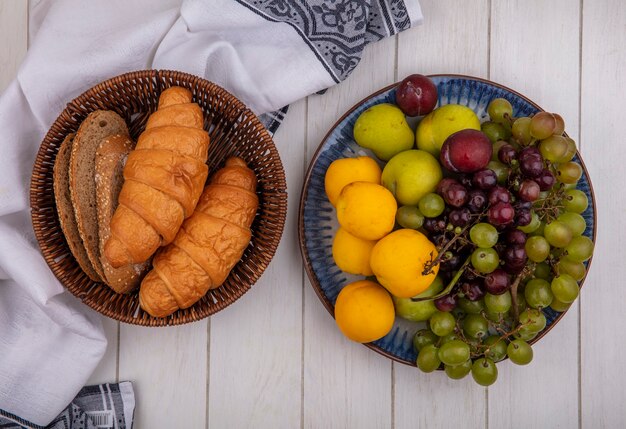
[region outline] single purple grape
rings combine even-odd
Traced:
[[[472,180],[473,185],[478,188],[483,190],[487,190],[493,188],[497,183],[497,175],[493,170],[489,169],[480,170],[473,175]]]
[[[502,269],[498,268],[491,273],[490,273],[485,276],[484,283],[485,291],[493,295],[499,295],[505,293],[509,289],[510,285],[510,280],[509,275]]]
[[[473,301],[477,301],[484,297],[486,292],[481,286],[481,282],[477,281],[470,282],[464,282],[461,286],[461,291],[468,300]]]
[[[449,215],[449,220],[452,225],[462,227],[468,224],[470,220],[470,210],[467,208],[456,209],[451,211]]]
[[[527,235],[522,231],[518,229],[511,229],[505,232],[505,242],[508,244],[525,244],[525,243],[527,239]]]
[[[469,192],[468,202],[467,203],[467,207],[471,213],[480,213],[485,207],[487,203],[487,196],[482,190],[474,189]]]
[[[511,196],[508,190],[501,186],[496,186],[489,191],[488,196],[489,205],[493,205],[499,202],[509,203],[511,200]]]
[[[539,196],[540,190],[540,186],[533,180],[525,179],[520,185],[520,187],[517,193],[518,196],[521,200],[529,202],[535,201]]]
[[[501,226],[506,225],[510,223],[514,220],[515,211],[510,203],[499,202],[489,208],[488,213],[488,218],[490,223],[495,226]]]
[[[555,184],[556,180],[554,176],[548,169],[544,169],[535,179],[541,191],[546,191],[550,190],[553,186]]]
[[[501,146],[498,152],[498,159],[506,165],[510,165],[513,160],[517,158],[517,153],[514,147],[508,143]]]
[[[528,209],[520,209],[515,211],[515,215],[514,222],[517,226],[525,226],[529,225],[532,220],[532,216],[530,210]]]
[[[458,208],[464,206],[468,199],[468,194],[467,190],[464,186],[459,183],[451,183],[445,190],[442,195],[446,203],[451,206]]]
[[[457,298],[456,294],[450,294],[434,300],[434,305],[439,311],[448,312],[452,311],[456,307],[457,303]]]

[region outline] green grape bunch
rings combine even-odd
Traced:
[[[442,179],[436,191],[423,197],[416,207],[398,214],[398,222],[425,232],[438,249],[438,255],[426,264],[423,275],[439,264],[439,276],[446,287],[435,296],[416,300],[432,300],[437,309],[427,322],[427,327],[418,331],[413,338],[417,367],[427,373],[441,368],[450,379],[462,379],[469,375],[480,385],[489,386],[498,379],[497,363],[507,358],[516,365],[528,365],[533,359],[532,343],[547,325],[545,309],[564,313],[579,295],[579,282],[586,276],[586,264],[593,254],[594,242],[583,234],[588,227],[583,215],[589,204],[586,194],[575,188],[584,171],[576,159],[576,143],[565,134],[565,122],[559,114],[540,112],[531,117],[514,117],[512,105],[505,98],[495,98],[487,106],[488,119],[480,128],[492,144],[492,157],[486,168],[470,173],[451,172]]]

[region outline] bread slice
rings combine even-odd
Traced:
[[[72,148],[69,169],[70,194],[79,233],[92,266],[102,279],[105,279],[104,271],[100,261],[99,252],[98,223],[95,182],[95,162],[96,150],[104,138],[117,134],[128,135],[128,128],[123,118],[114,112],[100,110],[90,113],[80,126],[76,134]]]
[[[104,254],[104,245],[110,235],[110,222],[118,203],[118,197],[124,181],[123,176],[123,170],[128,154],[135,146],[131,139],[124,135],[116,135],[103,139],[96,152],[95,163],[95,174],[96,196],[99,232],[99,252],[101,264],[105,275],[105,281],[110,288],[119,293],[125,293],[129,292],[139,285],[150,266],[149,261],[141,264],[133,264],[115,268],[110,265]]]
[[[53,171],[53,186],[57,210],[61,227],[71,252],[81,268],[87,275],[91,279],[98,282],[103,281],[94,269],[90,261],[82,242],[77,226],[70,195],[69,182],[69,167],[71,152],[75,135],[73,133],[66,136],[61,145],[54,164]]]

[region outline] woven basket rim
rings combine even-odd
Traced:
[[[287,187],[284,169],[277,149],[271,136],[253,112],[242,102],[222,87],[203,78],[180,71],[148,69],[128,72],[105,80],[88,89],[68,103],[46,132],[36,155],[31,176],[30,191],[31,220],[39,247],[50,269],[65,288],[91,308],[106,316],[125,323],[146,326],[173,326],[200,320],[224,309],[245,294],[259,279],[274,256],[283,233],[287,212]],[[209,291],[198,303],[186,310],[180,310],[165,318],[155,318],[140,310],[141,317],[123,312],[126,298],[111,291],[107,293],[108,287],[90,280],[69,283],[71,279],[86,277],[80,268],[68,272],[59,262],[63,260],[47,243],[51,235],[44,224],[43,215],[53,213],[56,217],[57,229],[62,237],[55,202],[52,213],[48,204],[42,203],[43,197],[40,187],[47,174],[51,173],[58,149],[55,142],[59,137],[59,131],[73,124],[78,111],[84,113],[87,105],[90,112],[99,109],[92,106],[94,100],[100,102],[112,88],[139,86],[146,84],[146,93],[157,97],[165,87],[180,84],[191,89],[195,96],[214,97],[235,114],[232,128],[226,131],[255,133],[245,142],[246,148],[257,147],[263,151],[263,161],[268,160],[267,167],[273,174],[268,181],[272,187],[263,191],[258,190],[259,195],[266,197],[271,206],[272,224],[270,233],[263,232],[263,237],[257,238],[253,227],[252,245],[257,239],[263,243],[262,250],[252,249],[254,259],[249,261],[238,262],[228,279],[232,284]],[[114,293],[115,309],[97,300],[101,294],[109,295]],[[240,264],[246,269],[245,276],[234,278],[233,274]],[[213,293],[227,298],[218,304],[213,305],[216,299]],[[90,295],[97,286],[104,291],[94,297]],[[212,111],[203,113],[213,115],[219,113],[219,106]],[[257,213],[258,218],[262,212],[262,198]],[[72,256],[65,242],[66,255]],[[241,117],[245,123],[237,129]],[[246,267],[247,262],[254,263],[251,267]],[[259,182],[264,179],[258,176]],[[135,292],[128,297],[136,296]],[[208,298],[210,293],[212,301]]]
[[[368,95],[356,103],[343,114],[329,129],[321,141],[310,161],[304,178],[300,196],[298,219],[298,237],[301,256],[303,260],[307,276],[318,298],[329,313],[334,319],[334,306],[326,296],[314,271],[305,245],[304,226],[304,209],[306,198],[308,194],[308,187],[313,171],[313,167],[322,152],[322,148],[333,132],[346,117],[368,100],[392,89],[400,85],[400,80],[382,88]],[[468,79],[474,80],[501,88],[523,99],[540,111],[545,111],[539,105],[522,94],[504,85],[483,78],[460,74],[431,74],[427,77],[446,77]],[[592,234],[592,241],[596,243],[597,231],[597,208],[593,186],[588,171],[580,154],[577,149],[577,154],[582,168],[588,179],[590,194],[592,198],[593,214],[594,220]],[[416,363],[398,357],[390,353],[374,343],[364,343],[363,345],[379,354],[399,363],[415,367]],[[531,340],[529,344],[534,344],[544,337],[565,315],[571,306],[556,317],[553,323],[545,329],[536,337]],[[578,282],[580,290],[583,286],[593,259],[593,255],[588,261],[585,277]]]

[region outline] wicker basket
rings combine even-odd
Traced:
[[[233,96],[219,86],[193,75],[172,71],[147,70],[128,73],[100,83],[69,103],[51,127],[44,139],[37,155],[31,179],[30,198],[34,231],[45,259],[56,276],[69,291],[93,309],[109,317],[127,323],[148,326],[176,325],[200,320],[221,310],[238,299],[258,280],[273,257],[281,237],[287,211],[287,199],[285,175],[279,155],[271,137],[255,115]],[[210,291],[191,308],[180,310],[166,318],[155,318],[140,309],[137,293],[125,295],[117,294],[104,284],[94,282],[83,272],[70,252],[58,220],[53,190],[53,166],[60,144],[68,133],[75,132],[88,114],[97,109],[113,110],[126,119],[132,137],[136,139],[143,129],[149,115],[156,109],[161,91],[175,85],[189,88],[205,114],[205,127],[211,139],[208,161],[209,176],[221,166],[227,157],[235,155],[243,158],[255,172],[258,178],[259,209],[252,227],[252,239],[241,260],[234,268],[225,283],[219,288]]]

